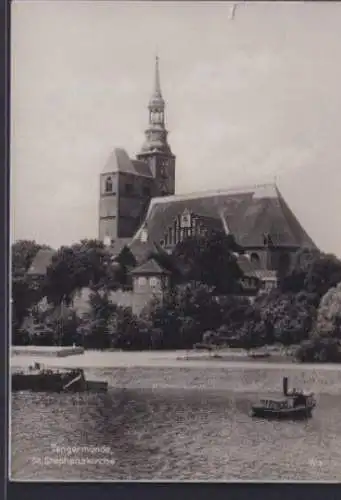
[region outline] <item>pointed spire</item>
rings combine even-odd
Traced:
[[[145,131],[146,139],[141,152],[144,153],[152,151],[156,151],[170,153],[170,148],[167,141],[167,131],[165,127],[165,102],[161,93],[159,63],[159,58],[156,54],[155,60],[154,89],[148,105],[149,115],[149,122],[147,130]]]
[[[159,59],[158,55],[156,55],[155,66],[155,81],[154,94],[158,96],[159,97],[161,97],[161,89],[160,80],[159,63]]]
[[[154,84],[154,88],[152,96],[149,103],[149,107],[157,107],[161,110],[164,108],[165,104],[161,92],[160,76],[159,63],[159,59],[158,55],[156,55],[155,60],[155,67]]]

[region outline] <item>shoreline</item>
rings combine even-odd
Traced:
[[[96,351],[88,350],[83,353],[71,355],[64,357],[53,356],[37,352],[37,355],[11,354],[10,366],[16,368],[25,368],[35,362],[39,363],[49,368],[62,368],[71,369],[75,368],[94,369],[129,368],[213,368],[227,368],[247,370],[257,369],[268,370],[276,370],[280,369],[294,371],[334,371],[341,372],[341,364],[319,363],[314,364],[293,362],[289,360],[277,361],[269,359],[263,360],[249,359],[243,354],[234,353],[226,355],[227,359],[219,358],[210,357],[205,353],[201,354],[191,351],[145,351]]]
[[[254,360],[247,360],[223,361],[215,359],[207,359],[207,353],[203,354],[200,361],[197,353],[193,353],[196,359],[192,361],[190,354],[183,351],[163,352],[127,352],[113,351],[109,352],[85,351],[84,354],[62,357],[13,355],[10,366],[11,371],[26,369],[35,362],[41,363],[45,368],[56,369],[69,369],[82,368],[88,380],[108,381],[109,390],[146,390],[150,391],[167,390],[198,390],[207,395],[211,391],[223,391],[238,394],[248,393],[258,397],[261,393],[268,394],[277,394],[282,393],[282,381],[284,376],[289,376],[289,387],[294,387],[317,394],[341,395],[341,365],[318,365],[286,363],[278,363]]]

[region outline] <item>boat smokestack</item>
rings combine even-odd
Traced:
[[[283,393],[286,397],[288,393],[288,377],[283,377]]]

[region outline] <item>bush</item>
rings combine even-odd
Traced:
[[[298,348],[296,352],[296,357],[298,361],[305,362],[327,362],[336,363],[341,362],[341,355],[340,344],[337,339],[329,338],[315,338],[303,341]]]

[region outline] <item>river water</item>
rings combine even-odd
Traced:
[[[304,422],[278,422],[252,419],[249,415],[250,404],[258,395],[253,393],[207,388],[111,388],[107,394],[68,394],[48,395],[29,393],[16,393],[12,394],[11,431],[11,476],[13,480],[254,480],[288,480],[333,481],[341,479],[341,399],[335,394],[317,394],[318,404],[312,419]]]

